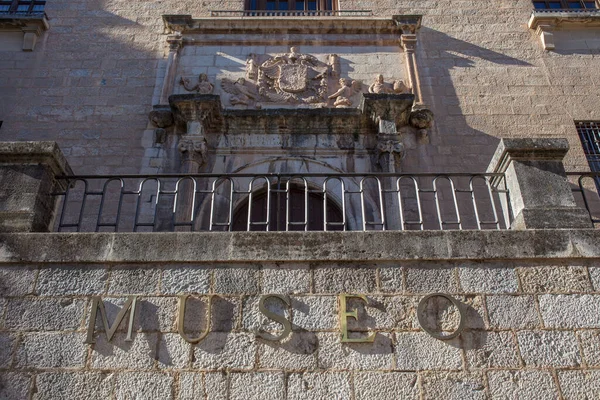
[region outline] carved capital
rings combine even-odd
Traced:
[[[196,163],[199,167],[205,164],[207,157],[207,153],[208,151],[206,139],[202,136],[190,135],[185,135],[180,138],[178,149],[181,154],[181,163],[190,162]]]
[[[170,51],[178,51],[183,45],[183,37],[181,33],[179,32],[174,32],[176,33],[167,36],[167,42],[169,43],[169,47]]]
[[[169,106],[165,105],[154,105],[152,110],[148,116],[151,123],[156,127],[161,128],[165,128],[173,125],[174,121],[173,115]]]
[[[401,44],[404,50],[411,53],[415,51],[417,44],[417,38],[416,34],[402,34],[401,37]]]

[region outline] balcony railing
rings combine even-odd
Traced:
[[[225,10],[210,10],[210,16],[215,17],[271,17],[275,16],[284,17],[357,17],[372,16],[372,10],[301,10],[299,11],[293,10],[239,10],[235,11]]]
[[[156,232],[161,231],[252,231],[357,230],[361,231],[384,230],[506,229],[511,219],[503,174],[308,174],[224,174],[166,175],[144,176],[66,176],[57,178],[67,183],[65,191],[54,194],[61,198],[60,209],[55,230],[60,231]]]

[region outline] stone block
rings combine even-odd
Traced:
[[[313,373],[293,373],[289,375],[287,396],[288,400],[329,400],[333,399],[340,400],[352,400],[351,374],[348,372],[315,372]]]
[[[466,356],[467,365],[469,369],[488,368],[517,368],[521,366],[517,350],[516,341],[512,332],[471,331],[466,331],[461,334],[461,340]]]
[[[546,328],[596,328],[600,327],[600,300],[600,296],[596,295],[543,295],[539,296],[540,311]]]
[[[358,372],[354,374],[354,387],[356,399],[382,400],[399,399],[419,399],[420,394],[417,374],[410,373],[390,372]]]
[[[384,266],[379,269],[380,288],[382,292],[391,293],[403,293],[405,289],[404,278],[404,268],[399,265],[391,265],[389,266]]]
[[[337,329],[339,324],[338,311],[338,300],[337,296],[301,296],[292,298],[292,311],[293,315],[292,320],[293,324],[292,326],[293,330],[303,330],[312,331]]]
[[[439,264],[423,264],[418,266],[406,268],[406,289],[408,293],[428,294],[437,292],[450,293],[456,293],[458,290],[458,285],[455,274],[455,268],[449,267],[447,265],[438,263]]]
[[[250,296],[245,298],[244,297],[243,310],[242,325],[244,329],[253,332],[266,331],[275,335],[283,329],[282,325],[266,317],[259,309],[260,296]],[[270,297],[266,299],[264,303],[266,309],[280,316],[284,316],[287,320],[292,321],[292,313],[291,308],[287,306],[284,302],[279,299]]]
[[[459,370],[462,366],[462,354],[458,339],[443,341],[434,338],[427,333],[417,332],[404,332],[400,333],[396,333],[396,343],[395,347],[396,363],[396,368],[400,370],[415,371],[436,369],[453,370]]]
[[[293,332],[290,336],[281,341],[258,340],[258,367],[266,369],[301,370],[312,370],[316,369],[317,363],[317,353],[319,345],[317,337],[314,332]]]
[[[208,294],[210,291],[210,282],[211,274],[208,268],[197,266],[170,265],[163,269],[160,286],[161,286],[160,292],[163,294]]]
[[[16,344],[17,344],[17,334],[15,333],[2,332],[0,335],[0,368],[8,368],[11,366]]]
[[[498,295],[486,296],[486,302],[490,326],[501,329],[526,329],[537,328],[541,326],[539,317],[535,305],[533,296],[520,296]]]
[[[81,326],[83,319],[85,301],[81,299],[66,298],[50,299],[14,299],[10,301],[8,307],[4,325],[7,329],[23,331],[34,330],[76,330]]]
[[[42,373],[36,376],[36,386],[37,390],[32,399],[39,400],[70,399],[79,399],[102,400],[110,398],[115,386],[115,375],[112,373],[94,372],[50,372],[46,373]]]
[[[460,283],[462,290],[467,293],[515,293],[518,289],[518,283],[516,274],[513,268],[507,267],[487,266],[472,264],[459,266],[458,272]]]
[[[240,297],[231,297],[213,296],[211,301],[210,320],[211,322],[210,331],[217,332],[229,332],[238,327],[241,305],[241,301]],[[195,297],[190,296],[187,300],[185,318],[185,332],[200,332],[206,330],[208,297],[202,296]]]
[[[586,292],[591,291],[591,284],[585,267],[579,266],[548,266],[544,267],[522,267],[517,269],[522,287],[522,291],[526,293],[555,293]]]
[[[342,343],[340,339],[341,337],[339,332],[332,333],[317,333],[319,350],[318,351],[318,367],[324,369],[344,369],[367,370],[388,370],[393,368],[393,349],[390,334],[386,333],[377,333],[373,343]],[[367,337],[366,333],[361,333],[350,337]]]
[[[316,266],[313,271],[314,287],[315,292],[324,294],[329,293],[337,294],[342,293],[370,293],[375,291],[376,285],[376,270],[374,267],[365,265],[358,266],[343,264],[327,264]]]
[[[517,333],[518,343],[521,355],[526,366],[547,367],[568,367],[581,365],[581,358],[578,347],[577,341],[573,332],[559,331],[522,331]]]
[[[488,383],[491,399],[513,399],[542,400],[559,399],[558,390],[550,371],[526,370],[521,371],[488,371]]]
[[[244,400],[280,400],[285,398],[284,375],[282,372],[247,372],[245,373],[232,373],[230,377],[230,398]]]
[[[262,293],[292,294],[305,293],[310,293],[310,268],[305,264],[264,264],[262,270]]]
[[[415,328],[419,326],[416,316],[416,311],[418,304],[419,298],[415,296],[399,296],[367,296],[368,301],[366,304],[362,299],[349,298],[347,301],[347,311],[357,310],[358,314],[358,319],[348,318],[348,327],[352,330],[363,331],[368,329],[403,330]]]
[[[173,376],[169,374],[156,372],[123,372],[116,375],[116,381],[115,400],[145,399],[150,399],[173,400]]]
[[[207,398],[213,400],[228,400],[228,374],[224,372],[208,373],[182,372],[179,376],[179,383],[178,400],[194,400]],[[206,392],[207,397],[204,396]]]
[[[579,340],[583,353],[585,364],[589,367],[596,367],[600,366],[600,330],[582,330],[577,332],[577,336]]]
[[[114,294],[125,295],[144,294],[149,295],[158,293],[158,286],[161,270],[158,268],[143,266],[137,266],[133,267],[126,266],[122,267],[112,267],[110,279],[107,294]]]
[[[193,368],[214,370],[235,369],[252,369],[255,364],[257,346],[253,335],[247,333],[225,332],[210,332],[207,337],[198,344],[194,346],[194,355]]]
[[[83,267],[67,266],[40,268],[39,274],[36,287],[36,293],[40,295],[47,296],[74,295],[100,295],[106,292],[106,288],[108,276],[108,270],[106,267],[91,265]]]
[[[484,380],[482,375],[477,373],[434,372],[436,373],[427,373],[422,376],[422,395],[421,399],[427,400],[450,399],[473,400],[486,399]]]
[[[559,383],[564,399],[597,399],[600,395],[600,370],[588,370],[586,371],[558,371],[558,377]]]
[[[23,368],[70,368],[83,367],[86,361],[87,345],[84,343],[85,339],[85,334],[77,333],[31,333],[29,334],[24,334],[20,343],[17,349],[16,362],[17,366]]]
[[[28,399],[30,391],[32,376],[26,373],[21,373],[2,371],[0,374],[0,399],[7,400]]]
[[[600,266],[598,267],[589,267],[589,272],[594,290],[596,291],[600,291]]]
[[[32,294],[34,289],[34,283],[37,270],[35,268],[22,266],[2,266],[0,269],[0,296],[22,296]]]
[[[175,330],[175,320],[177,313],[177,305],[175,297],[152,297],[140,296],[138,298],[133,326],[134,331],[154,332],[153,331],[171,332]],[[107,317],[108,322],[110,326],[116,321],[116,317],[128,299],[124,297],[113,298],[102,297]],[[129,318],[129,310],[116,330],[119,332],[126,332],[128,328]],[[100,312],[98,310],[95,323],[95,328],[97,332],[104,331]],[[91,300],[88,304],[86,312],[86,329],[89,323]]]
[[[154,367],[154,360],[156,359],[157,339],[157,334],[150,334],[142,332],[132,334],[133,341],[129,342],[125,341],[126,337],[126,333],[116,333],[109,343],[104,333],[99,334],[93,347],[91,364],[93,368],[108,369],[149,369]]]
[[[165,333],[161,335],[159,342],[158,357],[158,367],[166,369],[181,369],[186,368],[190,364],[191,352],[191,345],[182,338],[179,334],[171,333]]]
[[[213,270],[214,278],[214,292],[219,294],[226,295],[230,294],[233,295],[246,294],[248,295],[257,294],[259,290],[259,280],[260,272],[257,266],[253,265],[249,265],[247,266],[219,266]]]

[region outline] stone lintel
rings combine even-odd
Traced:
[[[175,263],[212,262],[216,263],[239,262],[294,262],[440,260],[519,260],[554,259],[597,259],[600,255],[600,231],[593,229],[547,229],[549,230],[419,231],[352,232],[216,232],[142,233],[92,233],[0,234],[0,263],[44,263],[86,263],[95,264],[118,263],[136,263],[142,267],[165,262]]]
[[[54,175],[73,175],[73,172],[57,143],[52,141],[22,141],[20,142],[0,142],[0,165],[38,165],[42,164],[50,168]]]

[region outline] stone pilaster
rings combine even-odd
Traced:
[[[530,139],[517,138],[513,139],[502,139],[488,168],[489,173],[504,173],[509,194],[510,204],[514,217],[511,227],[515,229],[541,229],[592,228],[588,213],[583,209],[577,206],[570,187],[566,179],[563,159],[569,148],[567,139],[550,139],[536,138]]]
[[[72,171],[62,153],[55,142],[0,142],[0,232],[45,232],[51,229],[55,213],[56,197],[51,194],[58,190],[61,184],[55,177],[59,175],[72,175]]]

